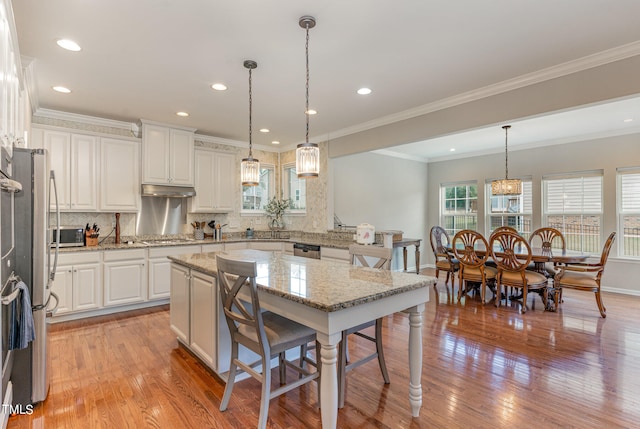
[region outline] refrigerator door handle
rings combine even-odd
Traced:
[[[46,304],[42,305],[45,310],[47,318],[48,317],[52,316],[56,311],[59,305],[59,298],[57,294],[52,291],[50,293],[49,299],[48,299]],[[52,296],[55,300],[55,305],[53,308],[49,309],[48,307]]]
[[[51,187],[53,183],[53,187],[55,200],[56,226],[55,254],[53,267],[51,267],[51,256],[49,251],[48,263],[49,275],[46,287],[47,289],[51,289],[51,283],[54,281],[57,268],[59,250],[60,236],[60,211],[57,191],[57,187],[55,177],[55,173],[52,169],[50,172],[49,191],[48,196],[49,200],[48,205],[50,209],[51,205]]]

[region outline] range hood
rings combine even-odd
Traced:
[[[142,196],[168,197],[173,198],[182,198],[191,197],[196,195],[195,188],[193,187],[174,186],[160,185],[142,184]]]

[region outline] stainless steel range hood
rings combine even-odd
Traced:
[[[182,198],[191,197],[196,195],[195,188],[191,187],[174,186],[160,185],[142,184],[142,196],[168,197],[173,198]]]

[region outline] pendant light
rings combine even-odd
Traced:
[[[252,60],[245,60],[243,66],[249,70],[249,153],[248,157],[243,159],[241,163],[241,178],[242,186],[255,186],[259,185],[260,177],[260,164],[258,159],[254,159],[252,155],[252,70],[257,68],[257,63]]]
[[[306,55],[306,104],[305,108],[306,124],[306,135],[305,142],[298,145],[296,149],[296,169],[298,178],[309,178],[318,177],[320,160],[319,148],[317,144],[313,143],[309,143],[309,55],[308,51],[309,39],[309,29],[315,27],[316,23],[315,18],[310,16],[302,16],[299,21],[299,25],[306,30],[305,57]]]
[[[492,181],[491,185],[492,195],[496,196],[505,195],[520,195],[522,192],[522,181],[519,179],[509,179],[508,176],[508,146],[507,148],[508,131],[511,127],[509,124],[502,127],[505,131],[505,179]]]

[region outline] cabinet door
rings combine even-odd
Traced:
[[[169,148],[170,144],[170,135],[169,128],[152,125],[143,124],[143,146],[142,150],[143,162],[143,183],[158,184],[167,184],[169,181],[169,162],[168,157],[170,152]]]
[[[171,264],[171,283],[170,306],[170,326],[179,339],[187,345],[190,343],[189,330],[190,325],[189,316],[189,288],[189,269],[176,264]]]
[[[59,266],[55,273],[55,279],[52,284],[51,290],[58,296],[58,305],[53,316],[60,315],[71,312],[73,309],[73,266]]]
[[[146,300],[146,273],[144,259],[137,261],[125,261],[104,263],[104,305],[108,306],[139,302]]]
[[[71,134],[71,167],[70,171],[71,195],[71,209],[78,211],[90,211],[97,210],[98,193],[97,180],[99,176],[97,158],[98,160],[98,138],[94,136]]]
[[[156,299],[166,298],[170,296],[171,286],[171,261],[167,258],[158,258],[156,259],[149,259],[149,289],[148,296],[149,300]]]
[[[139,142],[106,138],[102,138],[100,151],[101,175],[100,209],[106,211],[125,212],[138,210],[140,206],[140,194],[139,161],[140,146]]]
[[[73,310],[85,310],[99,308],[101,307],[101,287],[102,285],[100,271],[100,264],[88,264],[84,265],[78,265],[73,267]]]
[[[195,353],[215,370],[217,367],[215,346],[216,342],[215,334],[217,330],[217,306],[218,298],[215,278],[195,271],[193,271],[191,281],[190,302],[191,300],[190,341],[190,347]]]
[[[174,129],[170,129],[170,150],[169,155],[170,171],[169,180],[171,185],[185,185],[194,186],[194,133],[187,131]]]
[[[71,134],[44,130],[44,147],[49,152],[50,164],[50,168],[54,171],[55,175],[59,205],[62,210],[67,210],[71,208],[70,181],[70,166]]]
[[[214,197],[216,193],[214,189],[216,184],[215,177],[215,153],[210,151],[202,150],[197,150],[195,153],[195,169],[194,173],[195,179],[195,185],[196,195],[192,198],[191,212],[203,212],[210,213],[214,211],[216,203]]]
[[[214,189],[216,193],[216,202],[215,207],[217,212],[228,212],[233,211],[234,197],[237,191],[236,187],[235,162],[235,156],[230,154],[222,153],[217,153],[215,161],[215,181],[216,185]]]

